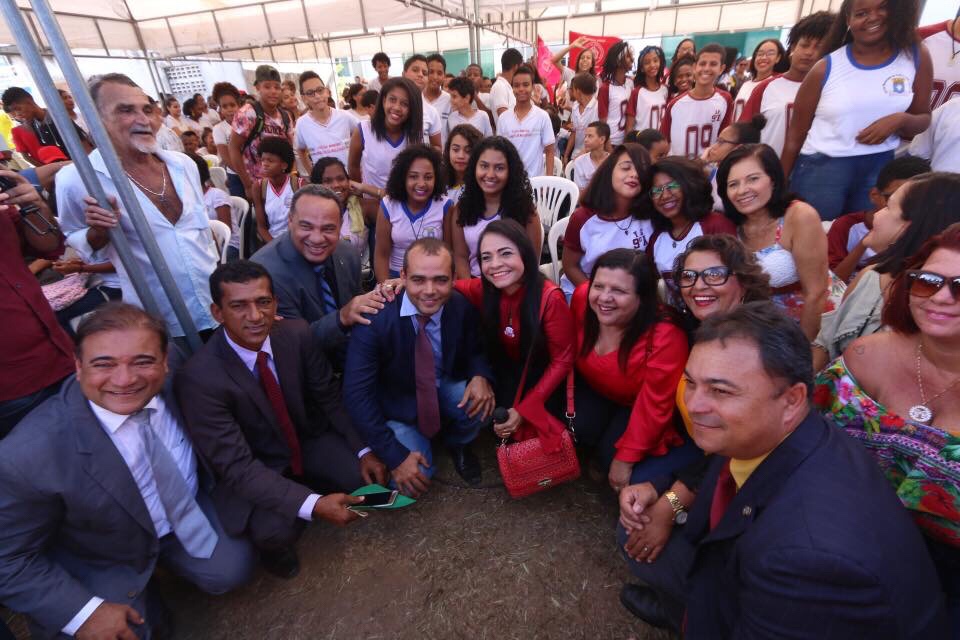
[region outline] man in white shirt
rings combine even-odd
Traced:
[[[106,74],[91,86],[91,93],[110,138],[181,295],[197,329],[209,333],[217,325],[209,311],[211,300],[207,281],[217,264],[217,257],[210,250],[212,238],[197,167],[193,160],[181,153],[159,150],[150,120],[156,107],[133,81],[121,74]],[[68,243],[84,255],[111,262],[116,268],[122,283],[124,301],[140,305],[137,293],[109,238],[109,229],[118,225],[125,234],[148,287],[154,292],[159,310],[174,336],[184,336],[184,331],[161,287],[158,276],[128,216],[118,205],[112,212],[102,208],[88,195],[75,166],[71,165],[58,172],[56,184],[60,222]],[[90,153],[90,160],[107,196],[119,200],[116,188],[97,149]]]
[[[62,634],[84,638],[127,638],[160,635],[163,618],[149,606],[148,583],[158,562],[208,593],[224,593],[249,581],[256,558],[250,541],[225,533],[208,494],[212,480],[202,471],[182,425],[176,402],[165,387],[168,370],[166,328],[161,321],[126,303],[109,303],[81,322],[76,337],[76,378],[68,378],[60,392],[33,411],[0,444],[0,602],[29,616],[34,638]]]
[[[425,143],[429,144],[438,150],[442,150],[441,142],[442,120],[439,111],[424,98],[422,102],[423,112],[423,123]],[[411,80],[422,93],[426,90],[428,70],[427,58],[420,54],[416,54],[404,61],[404,68],[403,77]]]
[[[513,75],[516,70],[523,62],[523,56],[517,49],[509,48],[501,55],[501,73],[491,87],[489,94],[489,98],[486,102],[494,116],[496,125],[499,120],[500,114],[513,108],[516,104],[516,99],[514,95],[512,84]]]
[[[437,52],[427,57],[428,70],[426,87],[423,91],[424,104],[429,104],[436,109],[441,119],[441,146],[445,146],[448,127],[448,121],[451,110],[451,101],[449,93],[443,89],[446,73],[446,62],[444,57]]]

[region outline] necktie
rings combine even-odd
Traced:
[[[426,326],[431,317],[418,314],[417,319],[419,327],[415,342],[415,375],[418,423],[419,430],[426,438],[432,438],[440,430],[440,416],[436,380],[435,357],[427,332]]]
[[[325,278],[326,265],[321,264],[314,267],[316,275],[317,285],[317,290],[322,302],[324,314],[327,314],[337,310],[338,306],[329,281]]]
[[[730,463],[728,459],[720,471],[711,504],[710,515],[710,530],[712,531],[720,521],[736,494],[737,489],[735,480],[730,472]]]
[[[137,425],[151,466],[159,497],[174,532],[183,547],[192,558],[210,558],[218,541],[218,536],[196,501],[167,447],[157,437],[150,423],[151,410],[145,409],[130,417]]]
[[[291,468],[295,476],[299,477],[303,475],[302,457],[300,443],[286,406],[285,400],[277,380],[267,363],[268,354],[263,351],[259,351],[257,357],[256,365],[261,385],[267,396],[276,418],[282,434],[291,452]]]

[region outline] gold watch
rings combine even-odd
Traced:
[[[688,513],[685,506],[681,502],[675,491],[669,490],[663,494],[669,503],[674,513],[673,522],[678,525],[682,525],[686,523],[688,517]]]

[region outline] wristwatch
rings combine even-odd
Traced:
[[[688,513],[684,505],[680,501],[676,493],[672,491],[668,491],[663,494],[669,503],[674,513],[673,522],[678,525],[682,525],[686,523],[688,517]]]

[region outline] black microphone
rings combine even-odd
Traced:
[[[492,415],[494,424],[501,424],[505,422],[509,419],[509,413],[507,409],[502,407],[496,407]]]

